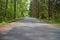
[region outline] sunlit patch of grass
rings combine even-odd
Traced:
[[[1,23],[0,24],[0,25],[4,25],[8,23],[4,21]]]

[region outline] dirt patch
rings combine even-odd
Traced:
[[[12,25],[16,24],[16,22],[11,22],[13,23],[9,23],[5,25],[0,25],[0,31],[4,31],[12,27]]]

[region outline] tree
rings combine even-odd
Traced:
[[[0,0],[0,10],[2,10],[2,1]]]
[[[16,18],[16,0],[14,0],[14,18]]]
[[[37,0],[32,0],[30,6],[30,16],[35,17],[37,17],[38,19],[39,15],[39,1]]]
[[[5,11],[5,17],[4,15],[5,19],[7,18],[7,14],[8,4],[8,0],[6,0],[6,4]]]

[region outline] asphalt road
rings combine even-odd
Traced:
[[[25,17],[23,20],[19,21],[14,25],[13,24],[13,28],[4,35],[2,36],[0,36],[0,40],[60,40],[60,28],[57,28],[52,25],[42,22],[41,22],[38,20],[34,18],[29,17]]]

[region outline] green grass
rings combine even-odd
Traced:
[[[56,26],[59,26],[60,28],[60,22],[55,20],[51,20],[43,19],[38,19],[40,20],[50,24],[52,24]]]
[[[4,25],[12,22],[16,22],[24,18],[25,17],[19,17],[21,18],[12,19],[8,19],[4,21],[1,22],[0,25]]]
[[[4,21],[1,23],[0,24],[0,25],[4,25],[8,23]]]

